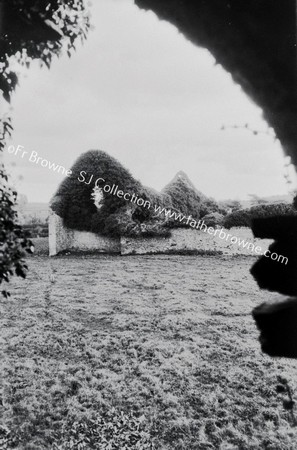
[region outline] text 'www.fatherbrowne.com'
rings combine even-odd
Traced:
[[[288,258],[282,255],[278,255],[277,253],[267,250],[263,252],[261,246],[259,246],[233,235],[226,230],[222,227],[219,228],[209,227],[204,223],[203,219],[197,221],[190,215],[186,216],[179,212],[173,211],[169,209],[155,205],[154,208],[155,212],[159,215],[163,214],[166,218],[173,219],[182,223],[188,225],[192,228],[203,231],[211,235],[216,236],[223,240],[228,241],[233,244],[237,244],[238,246],[256,253],[257,254],[262,255],[273,260],[286,264],[288,263]]]
[[[263,252],[261,247],[231,234],[226,231],[223,227],[215,228],[206,225],[203,220],[196,221],[191,215],[186,216],[179,212],[156,205],[152,205],[150,201],[142,198],[134,193],[126,192],[120,189],[118,185],[113,184],[112,186],[106,183],[103,177],[94,178],[94,174],[89,175],[86,171],[81,171],[77,179],[78,181],[88,185],[92,184],[96,188],[100,188],[106,193],[116,196],[144,208],[153,209],[155,214],[159,216],[163,215],[165,218],[174,220],[189,226],[194,229],[200,230],[224,240],[237,245],[247,250],[285,264],[288,264],[288,258],[282,255],[267,250]],[[27,152],[23,145],[10,145],[8,148],[8,153],[18,155],[21,159],[26,158],[32,163],[48,169],[54,172],[73,178],[74,175],[72,170],[43,158],[35,151]]]

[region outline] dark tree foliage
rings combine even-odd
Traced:
[[[169,195],[172,199],[173,207],[182,213],[187,216],[191,214],[194,219],[198,220],[200,217],[200,209],[202,201],[202,194],[198,193],[193,185],[184,172],[179,172],[175,177],[163,190],[163,192]]]
[[[233,227],[250,227],[251,225],[251,219],[250,210],[248,209],[240,209],[242,210],[237,210],[225,216],[223,224],[225,228],[229,229]]]
[[[215,213],[210,213],[203,216],[203,222],[209,227],[214,227],[217,225],[223,225],[224,219],[224,215],[217,212],[213,212]]]
[[[263,204],[255,206],[248,209],[242,209],[231,213],[226,216],[224,220],[224,227],[228,229],[232,227],[251,227],[252,219],[257,218],[261,218],[277,216],[282,216],[297,215],[297,212],[292,205],[284,203],[279,203],[277,204]]]
[[[18,82],[17,73],[11,68],[11,63],[17,61],[20,65],[24,65],[28,68],[33,59],[39,59],[44,66],[50,67],[53,56],[59,56],[64,48],[70,57],[75,47],[75,43],[78,37],[85,40],[90,24],[83,0],[54,0],[47,2],[40,0],[0,0],[0,90],[4,99],[9,102]],[[33,246],[26,233],[18,223],[17,214],[15,209],[17,194],[9,185],[9,180],[3,164],[0,164],[0,284],[9,281],[11,276],[15,274],[25,278],[27,269],[24,259],[26,252],[32,252]],[[0,140],[0,153],[5,147],[5,142],[12,129],[11,119],[4,117],[0,120],[1,133]],[[5,288],[2,293],[6,298],[9,294]]]
[[[17,194],[9,186],[5,186],[4,181],[9,181],[2,165],[0,168],[0,176],[2,180],[2,184],[0,187],[0,202],[1,206],[0,211],[0,286],[4,282],[9,282],[12,275],[16,275],[25,278],[27,270],[28,269],[24,259],[26,253],[32,253],[34,248],[32,243],[21,226],[16,223],[17,219],[17,215],[15,209]],[[1,292],[5,297],[9,296],[9,292],[4,288]]]
[[[212,199],[207,197],[202,193],[197,190],[184,172],[179,172],[175,177],[162,191],[171,197],[173,206],[177,210],[187,216],[191,215],[196,220],[210,213],[217,212],[221,212],[217,203]]]
[[[32,253],[34,248],[28,236],[27,232],[23,230],[21,226],[17,224],[17,214],[15,209],[17,197],[17,193],[9,186],[9,180],[4,166],[1,162],[0,167],[0,276],[1,294],[6,298],[10,295],[6,288],[2,288],[4,282],[9,282],[12,275],[16,275],[25,278],[27,269],[24,258],[27,253]],[[6,136],[11,135],[11,120],[5,117],[0,123],[1,127],[0,140],[0,151],[3,151]]]
[[[90,231],[104,235],[117,236],[164,235],[169,231],[162,228],[166,225],[164,220],[155,220],[153,204],[162,204],[167,198],[154,194],[133,177],[120,163],[103,151],[90,150],[79,157],[71,169],[71,175],[63,180],[51,202],[52,209],[62,218],[67,227],[83,231]],[[117,187],[117,191],[130,194],[128,200],[103,191],[103,199],[99,211],[92,200],[92,193],[97,181],[97,187],[102,188],[106,185]],[[139,198],[149,202],[151,207],[139,206],[131,200],[134,194],[134,199]]]
[[[222,206],[219,205],[216,201],[211,198],[207,198],[201,203],[200,212],[200,218],[204,218],[207,215],[214,214],[225,215],[226,213],[226,209]]]
[[[78,37],[85,39],[90,26],[88,14],[85,7],[84,0],[54,0],[50,1],[38,0],[1,0],[0,7],[2,20],[1,25],[0,54],[1,71],[0,76],[0,87],[6,100],[10,101],[11,94],[15,88],[18,80],[17,75],[10,67],[11,57],[29,68],[32,59],[38,59],[49,68],[51,64],[53,57],[61,54],[64,46],[69,56],[75,49],[75,43]]]
[[[185,174],[179,172],[172,182],[159,193],[143,186],[140,182],[135,180],[128,171],[117,161],[102,151],[92,150],[82,155],[73,166],[71,177],[65,178],[52,200],[51,207],[64,221],[65,226],[82,231],[89,231],[100,234],[112,236],[168,236],[171,228],[186,227],[191,226],[175,218],[181,214],[185,216],[191,216],[196,219],[211,215],[210,222],[218,224],[222,222],[222,213],[226,211],[214,201],[198,191]],[[103,192],[103,199],[100,204],[100,210],[96,207],[92,198],[92,193],[97,181],[99,188],[103,188],[105,184],[117,187],[118,191],[130,194],[130,199],[119,198],[115,195]],[[130,201],[133,194],[147,203],[143,206]],[[155,212],[155,206],[167,209],[171,214],[167,216],[163,211],[160,215]],[[149,203],[150,207],[144,206]]]

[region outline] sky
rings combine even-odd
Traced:
[[[250,194],[265,196],[285,194],[295,186],[295,176],[291,174],[293,185],[288,186],[284,177],[286,160],[279,143],[272,138],[273,133],[256,135],[241,127],[247,123],[253,129],[267,131],[268,127],[262,117],[262,112],[232,80],[231,76],[219,65],[208,51],[192,44],[171,24],[159,20],[154,13],[138,9],[131,0],[95,0],[90,8],[93,28],[84,44],[78,43],[76,53],[69,59],[66,55],[54,60],[51,69],[41,68],[36,61],[20,78],[20,83],[12,99],[12,113],[14,129],[10,150],[20,145],[28,154],[9,154],[7,148],[4,155],[19,193],[25,194],[30,202],[49,202],[64,176],[28,160],[33,150],[43,159],[70,168],[78,156],[91,149],[103,150],[119,160],[144,185],[160,190],[182,169],[200,191],[217,199],[247,199]],[[238,124],[237,130],[231,127]]]

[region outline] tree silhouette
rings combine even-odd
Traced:
[[[54,0],[47,2],[40,0],[0,0],[0,90],[4,99],[9,102],[18,82],[18,78],[15,70],[10,68],[16,60],[19,64],[28,68],[34,59],[40,60],[42,64],[50,68],[54,56],[59,57],[65,50],[70,58],[75,48],[78,37],[82,40],[86,39],[88,31],[90,27],[89,16],[83,0]],[[17,194],[9,184],[9,177],[2,162],[0,168],[0,284],[9,281],[12,275],[26,277],[27,267],[24,260],[25,252],[32,252],[32,243],[18,223],[16,208]],[[3,117],[0,121],[0,153],[5,148],[6,140],[11,134],[13,128],[9,117]],[[5,288],[2,293],[6,298],[9,294]]]

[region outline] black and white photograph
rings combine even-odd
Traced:
[[[0,0],[0,361],[0,450],[297,450],[297,1],[291,0]]]

